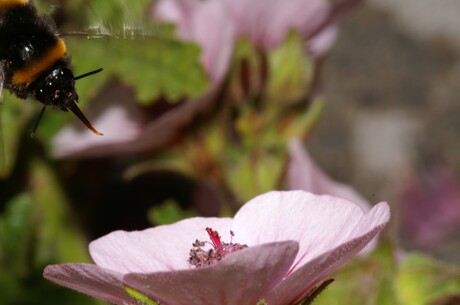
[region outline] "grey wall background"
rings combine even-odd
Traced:
[[[405,204],[402,195],[411,181],[429,178],[435,168],[446,167],[458,180],[460,169],[460,0],[369,0],[342,20],[339,38],[324,66],[322,73],[328,105],[308,145],[310,151],[319,164],[334,178],[352,185],[373,203],[383,200],[390,201],[397,209]],[[452,203],[453,210],[460,215],[460,197]],[[437,208],[434,202],[430,208],[436,213]]]

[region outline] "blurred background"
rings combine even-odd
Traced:
[[[96,300],[54,285],[41,277],[46,264],[91,261],[87,248],[88,242],[115,230],[139,230],[193,216],[230,216],[245,202],[258,194],[274,189],[292,189],[299,185],[288,178],[295,159],[289,144],[293,138],[299,138],[322,173],[304,169],[311,182],[302,188],[314,192],[315,179],[323,174],[356,190],[365,206],[388,200],[392,208],[392,224],[381,238],[381,243],[373,255],[357,259],[334,276],[341,285],[335,283],[320,296],[317,304],[460,304],[460,133],[460,109],[457,99],[460,88],[460,3],[456,0],[411,0],[325,1],[328,5],[321,20],[293,25],[295,31],[272,37],[274,18],[262,19],[264,35],[250,34],[240,40],[243,29],[228,25],[227,12],[214,8],[211,0],[180,6],[172,15],[164,1],[87,1],[43,0],[34,2],[41,13],[51,16],[66,40],[76,76],[103,66],[103,72],[77,82],[81,108],[96,128],[105,134],[102,138],[92,134],[72,114],[48,109],[34,139],[29,136],[40,108],[38,102],[18,100],[4,90],[1,127],[2,149],[0,188],[0,304],[103,304]],[[316,8],[311,8],[304,15],[315,16]]]
[[[460,75],[459,54],[459,29],[460,4],[456,1],[409,1],[374,0],[365,2],[350,13],[340,24],[340,34],[325,63],[323,72],[324,90],[328,104],[309,144],[315,159],[335,178],[353,185],[362,194],[372,202],[384,200],[393,203],[398,217],[398,239],[409,249],[422,249],[444,259],[459,262],[460,199],[458,195],[460,162],[459,157],[459,113],[458,95]]]

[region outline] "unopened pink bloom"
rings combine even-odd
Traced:
[[[381,202],[365,214],[356,204],[346,200],[328,196],[319,196],[299,191],[286,192],[272,192],[256,197],[241,208],[234,218],[192,218],[173,224],[135,232],[116,231],[90,243],[90,253],[96,265],[72,263],[48,266],[43,273],[46,278],[62,285],[116,304],[138,304],[126,292],[124,287],[129,287],[165,305],[254,305],[263,298],[269,305],[287,305],[299,300],[325,278],[359,251],[388,223],[390,215],[388,204]],[[195,240],[209,240],[205,227],[209,227],[218,232],[224,240],[230,240],[233,231],[233,241],[248,247],[226,255],[222,260],[210,266],[195,268],[188,263],[189,252]]]

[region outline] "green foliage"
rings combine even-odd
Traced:
[[[151,1],[115,1],[97,0],[90,3],[84,2],[79,5],[75,3],[70,7],[81,13],[82,18],[86,19],[83,23],[89,26],[87,30],[89,39],[82,37],[67,37],[69,51],[73,58],[76,74],[80,74],[101,67],[105,69],[102,76],[92,77],[92,81],[78,84],[82,100],[88,100],[107,79],[117,77],[132,87],[140,102],[146,104],[153,103],[158,97],[163,97],[170,101],[176,101],[184,97],[195,97],[204,93],[208,86],[208,82],[199,59],[201,51],[197,45],[179,40],[175,35],[175,30],[173,26],[154,22],[148,14]]]
[[[21,194],[13,199],[7,206],[3,216],[0,220],[0,269],[9,271],[9,276],[13,277],[26,274],[30,263],[28,260],[29,256],[31,243],[33,239],[32,233],[33,221],[33,204],[31,198],[26,194]]]
[[[305,84],[311,82],[311,63],[304,66],[296,64],[285,66],[281,64],[282,58],[289,58],[296,54],[295,61],[309,61],[308,56],[300,51],[300,39],[293,33],[279,48],[265,54],[253,47],[248,40],[243,39],[238,42],[235,51],[229,84],[225,89],[228,94],[225,99],[217,101],[220,106],[213,115],[197,128],[188,133],[184,141],[169,151],[169,158],[160,157],[157,162],[171,169],[196,178],[210,180],[232,194],[236,201],[240,204],[259,194],[279,187],[285,167],[287,155],[287,143],[291,137],[306,137],[316,123],[324,106],[324,102],[320,97],[307,105],[306,100],[309,93],[309,85]],[[292,75],[287,72],[280,79],[272,80],[278,77],[278,69],[289,69],[293,67],[302,70]],[[296,86],[294,95],[276,91],[282,87],[288,91],[294,90],[290,86]],[[264,72],[267,68],[268,64],[268,79]],[[298,73],[303,74],[300,79]]]
[[[43,279],[42,272],[47,262],[55,260],[55,253],[51,254],[46,257],[40,255],[41,240],[40,236],[41,221],[43,215],[40,208],[31,195],[23,193],[17,196],[8,203],[4,212],[0,217],[0,285],[2,293],[0,293],[0,304],[31,305],[47,304],[54,305],[62,304],[75,305],[95,305],[101,303],[82,295],[76,295],[69,291],[61,289],[57,286]],[[66,236],[71,240],[61,241],[63,248],[72,243],[72,236]],[[64,255],[61,260],[66,260],[71,258],[82,259],[82,257],[74,255],[69,256]],[[69,250],[75,250],[72,246]],[[60,229],[67,230],[62,226]],[[81,252],[80,248],[77,253]]]
[[[110,78],[114,76],[122,80],[133,88],[140,102],[146,104],[153,103],[157,98],[164,97],[172,102],[184,97],[193,97],[203,93],[207,87],[207,82],[199,60],[200,49],[195,44],[180,42],[170,34],[170,38],[152,39],[148,38],[140,39],[121,39],[106,37],[95,39],[69,39],[69,49],[71,50],[77,74],[92,70],[99,67],[105,68],[101,76],[92,77],[92,81],[78,82],[78,87],[82,100],[86,100],[103,84]]]
[[[460,296],[460,267],[455,265],[441,262],[420,254],[409,254],[402,262],[399,271],[395,280],[397,290],[400,304],[409,305],[423,305],[438,304],[436,302],[447,296],[452,295]]]
[[[302,299],[298,304],[299,305],[312,305],[315,300],[334,280],[335,279],[328,279],[320,284],[311,291],[309,292],[307,296]]]
[[[142,305],[160,305],[160,303],[156,302],[140,292],[137,291],[129,287],[125,287],[125,291],[131,296],[135,299],[136,299],[139,304]]]
[[[7,177],[10,173],[16,161],[16,157],[18,153],[18,146],[22,135],[29,121],[33,115],[36,106],[29,102],[17,99],[17,98],[4,90],[3,93],[3,101],[0,101],[0,179]]]
[[[286,38],[284,43],[275,49],[269,52],[268,58],[269,66],[269,73],[270,77],[268,81],[267,90],[269,98],[275,102],[280,102],[284,104],[295,102],[305,97],[310,91],[310,87],[314,79],[314,75],[316,67],[312,59],[309,55],[305,47],[305,42],[296,32],[292,31]]]
[[[244,202],[260,194],[276,188],[279,181],[279,177],[283,168],[282,160],[285,152],[279,147],[274,146],[270,147],[265,147],[258,150],[249,152],[243,149],[234,151],[233,154],[234,158],[232,162],[227,163],[226,173],[227,181],[231,188],[238,194],[241,201]]]
[[[87,245],[87,241],[78,230],[67,200],[62,192],[61,187],[49,166],[45,163],[39,160],[34,160],[31,165],[31,171],[30,182],[32,186],[30,192],[33,196],[40,222],[38,228],[36,228],[37,236],[36,256],[38,261],[43,262],[51,261],[55,262],[82,261],[90,261],[88,256]]]
[[[330,277],[335,278],[335,282],[319,295],[314,304],[317,305],[339,305],[343,304],[366,305],[393,305],[398,304],[394,288],[393,277],[396,270],[396,263],[393,259],[393,248],[387,245],[384,245],[377,249],[372,255],[365,257],[356,257],[341,268],[334,274]]]
[[[336,305],[346,304],[367,305],[432,305],[446,297],[460,294],[460,268],[419,254],[410,254],[398,261],[394,260],[395,253],[393,247],[383,244],[372,255],[353,259],[334,274],[335,284],[328,287],[318,298],[314,304],[323,305],[321,304]]]
[[[171,224],[183,219],[188,218],[195,216],[193,212],[186,210],[181,209],[177,202],[173,200],[166,200],[163,204],[152,207],[148,214],[148,217],[151,223],[156,225]]]

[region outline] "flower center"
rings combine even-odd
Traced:
[[[193,248],[190,250],[188,262],[193,266],[197,267],[201,267],[213,265],[219,261],[228,254],[249,247],[244,244],[235,243],[231,242],[234,235],[233,231],[230,231],[231,239],[229,243],[223,242],[217,231],[210,229],[212,228],[207,227],[206,230],[209,236],[211,242],[207,241],[201,241],[197,239],[193,244]],[[207,245],[211,245],[213,247],[209,249],[202,249]]]

